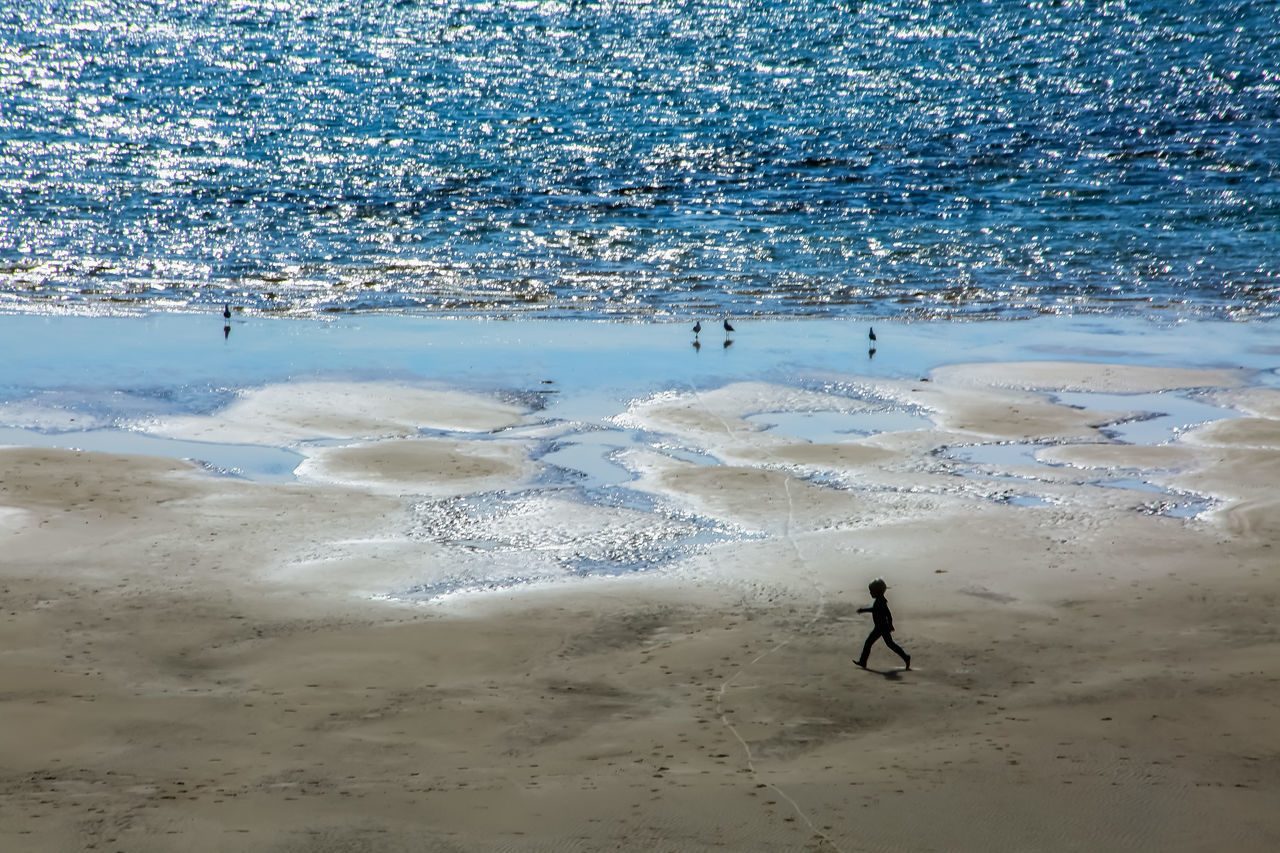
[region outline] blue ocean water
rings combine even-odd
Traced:
[[[1277,2],[928,0],[620,0],[616,2],[477,2],[473,0],[0,0],[0,311],[202,311],[229,301],[247,312],[311,313],[371,311],[449,315],[664,318],[701,314],[915,318],[1100,312],[1275,317],[1280,296],[1280,6]]]

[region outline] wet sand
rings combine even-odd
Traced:
[[[536,483],[537,413],[485,394],[361,382],[267,385],[208,415],[157,418],[153,435],[290,445],[307,457],[294,484],[229,479],[182,461],[43,448],[0,449],[0,521],[5,537],[0,653],[0,846],[26,851],[947,850],[1269,851],[1280,847],[1280,634],[1276,614],[1280,496],[1280,391],[1255,384],[1247,371],[1042,362],[941,367],[917,379],[860,376],[861,398],[757,382],[639,395],[612,418],[618,429],[649,437],[615,456],[639,492],[733,533],[626,576],[546,577],[507,588],[469,590],[454,569],[530,553],[596,547],[593,530],[639,539],[677,535],[633,506],[581,506],[550,493],[539,509],[465,521],[487,544],[433,536],[421,505]],[[1056,393],[1156,394],[1194,388],[1230,413],[1146,447],[1116,443],[1110,431],[1134,413],[1062,404]],[[761,411],[857,418],[871,402],[911,407],[920,428],[811,440],[761,425]],[[900,642],[914,656],[911,672],[879,645],[866,672],[852,664],[869,629],[867,582],[886,578]],[[423,579],[460,579],[460,592],[432,599]]]

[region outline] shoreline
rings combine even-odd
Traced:
[[[713,389],[735,382],[759,380],[821,388],[830,383],[916,379],[949,365],[1030,361],[1100,362],[1158,367],[1242,368],[1256,372],[1255,384],[1280,388],[1280,345],[1273,343],[1280,321],[1259,322],[1083,316],[955,322],[879,322],[881,335],[872,356],[861,321],[815,319],[742,321],[732,337],[713,329],[695,337],[685,323],[635,323],[611,321],[448,319],[366,315],[337,318],[236,317],[224,339],[221,319],[188,314],[99,317],[0,314],[0,336],[21,343],[0,369],[0,442],[187,458],[194,454],[150,433],[151,421],[180,415],[205,415],[228,406],[242,391],[295,381],[379,381],[484,394],[567,421],[598,422],[634,397],[677,389]],[[243,466],[212,460],[213,469],[279,478],[288,446],[265,447]]]
[[[1000,337],[968,326],[882,327],[877,352],[849,358],[848,323],[779,322],[749,327],[709,360],[688,345],[689,331],[608,324],[447,324],[427,328],[398,319],[351,329],[268,323],[249,349],[256,382],[234,374],[249,365],[232,358],[229,373],[243,384],[205,384],[227,342],[192,341],[190,323],[157,316],[145,325],[160,332],[96,366],[103,387],[57,375],[67,387],[28,388],[28,397],[0,403],[0,419],[26,418],[2,431],[11,444],[178,458],[232,481],[338,487],[402,498],[409,510],[410,540],[432,524],[480,552],[463,554],[457,579],[428,578],[373,594],[386,598],[509,587],[597,574],[624,574],[694,555],[715,543],[767,534],[768,529],[662,487],[663,468],[684,467],[704,474],[726,464],[785,472],[798,482],[846,491],[859,488],[860,466],[912,455],[933,476],[957,478],[954,488],[1027,508],[1050,508],[1062,498],[1056,471],[1085,457],[1043,452],[1046,445],[1104,442],[1139,447],[1149,456],[1200,424],[1224,418],[1247,421],[1248,407],[1210,389],[1248,385],[1264,396],[1280,384],[1280,349],[1266,338],[1233,340],[1232,361],[1206,347],[1195,354],[1202,367],[1181,367],[1183,352],[1164,337],[1220,341],[1216,324],[1135,337],[1132,323],[1049,322]],[[1127,468],[1101,463],[1096,476],[1076,475],[1074,485],[1146,493],[1148,512],[1189,517],[1212,508],[1215,500],[1143,463]],[[133,372],[154,370],[156,349],[177,339],[203,355],[173,359],[171,372],[141,388]],[[1009,404],[999,396],[1022,395],[1028,412],[1013,429],[987,418],[974,428],[975,406]],[[421,372],[423,340],[430,358],[464,366],[447,382]],[[1006,359],[967,364],[959,358],[994,351]],[[1115,356],[1125,345],[1130,363],[1098,360]],[[20,368],[0,377],[0,387],[11,387]],[[558,519],[581,515],[578,531]],[[55,345],[79,329],[48,335]],[[1024,360],[1045,354],[1077,360]],[[593,536],[591,525],[619,533]],[[904,488],[887,480],[878,490]]]
[[[247,441],[304,455],[302,475],[284,483],[214,475],[183,461],[49,448],[0,449],[0,520],[11,549],[4,565],[1,839],[22,850],[561,849],[1078,849],[1084,843],[1140,850],[1272,849],[1280,837],[1274,810],[1280,681],[1274,546],[1280,538],[1278,348],[1260,330],[1178,357],[1204,327],[1128,339],[1119,323],[992,343],[941,328],[879,329],[883,351],[841,370],[833,332],[798,340],[793,326],[742,330],[709,370],[678,330],[556,328],[559,343],[519,362],[536,337],[530,330],[412,345],[423,327],[390,323],[375,340],[300,342],[294,331],[221,363],[197,359],[146,394],[120,394],[151,359],[149,345],[58,384],[34,375],[16,412],[49,427],[80,394],[104,428],[141,428],[177,440]],[[856,613],[874,576],[884,576],[911,672],[879,645],[867,673],[851,665],[871,624]],[[427,607],[407,592],[442,582],[478,589]],[[454,383],[427,372],[420,347],[465,365]],[[1178,493],[1209,497],[1208,508],[1181,518],[1161,505]],[[1147,417],[1154,403],[1179,402],[1164,420]],[[521,584],[482,591],[505,576]]]

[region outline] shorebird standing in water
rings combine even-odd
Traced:
[[[700,320],[698,320],[693,327],[693,330],[696,338],[699,334],[702,329],[702,326]]]
[[[733,326],[726,317],[723,323],[723,327],[726,333],[727,334],[732,334],[735,330]]]
[[[869,334],[868,336],[873,345],[877,341],[877,337],[873,327],[869,327]]]
[[[231,312],[228,304],[224,304],[223,315],[224,320],[229,320],[231,316]]]

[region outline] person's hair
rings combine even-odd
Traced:
[[[877,578],[869,583],[869,591],[874,595],[878,595],[883,593],[887,589],[887,585],[884,580],[880,578]]]

